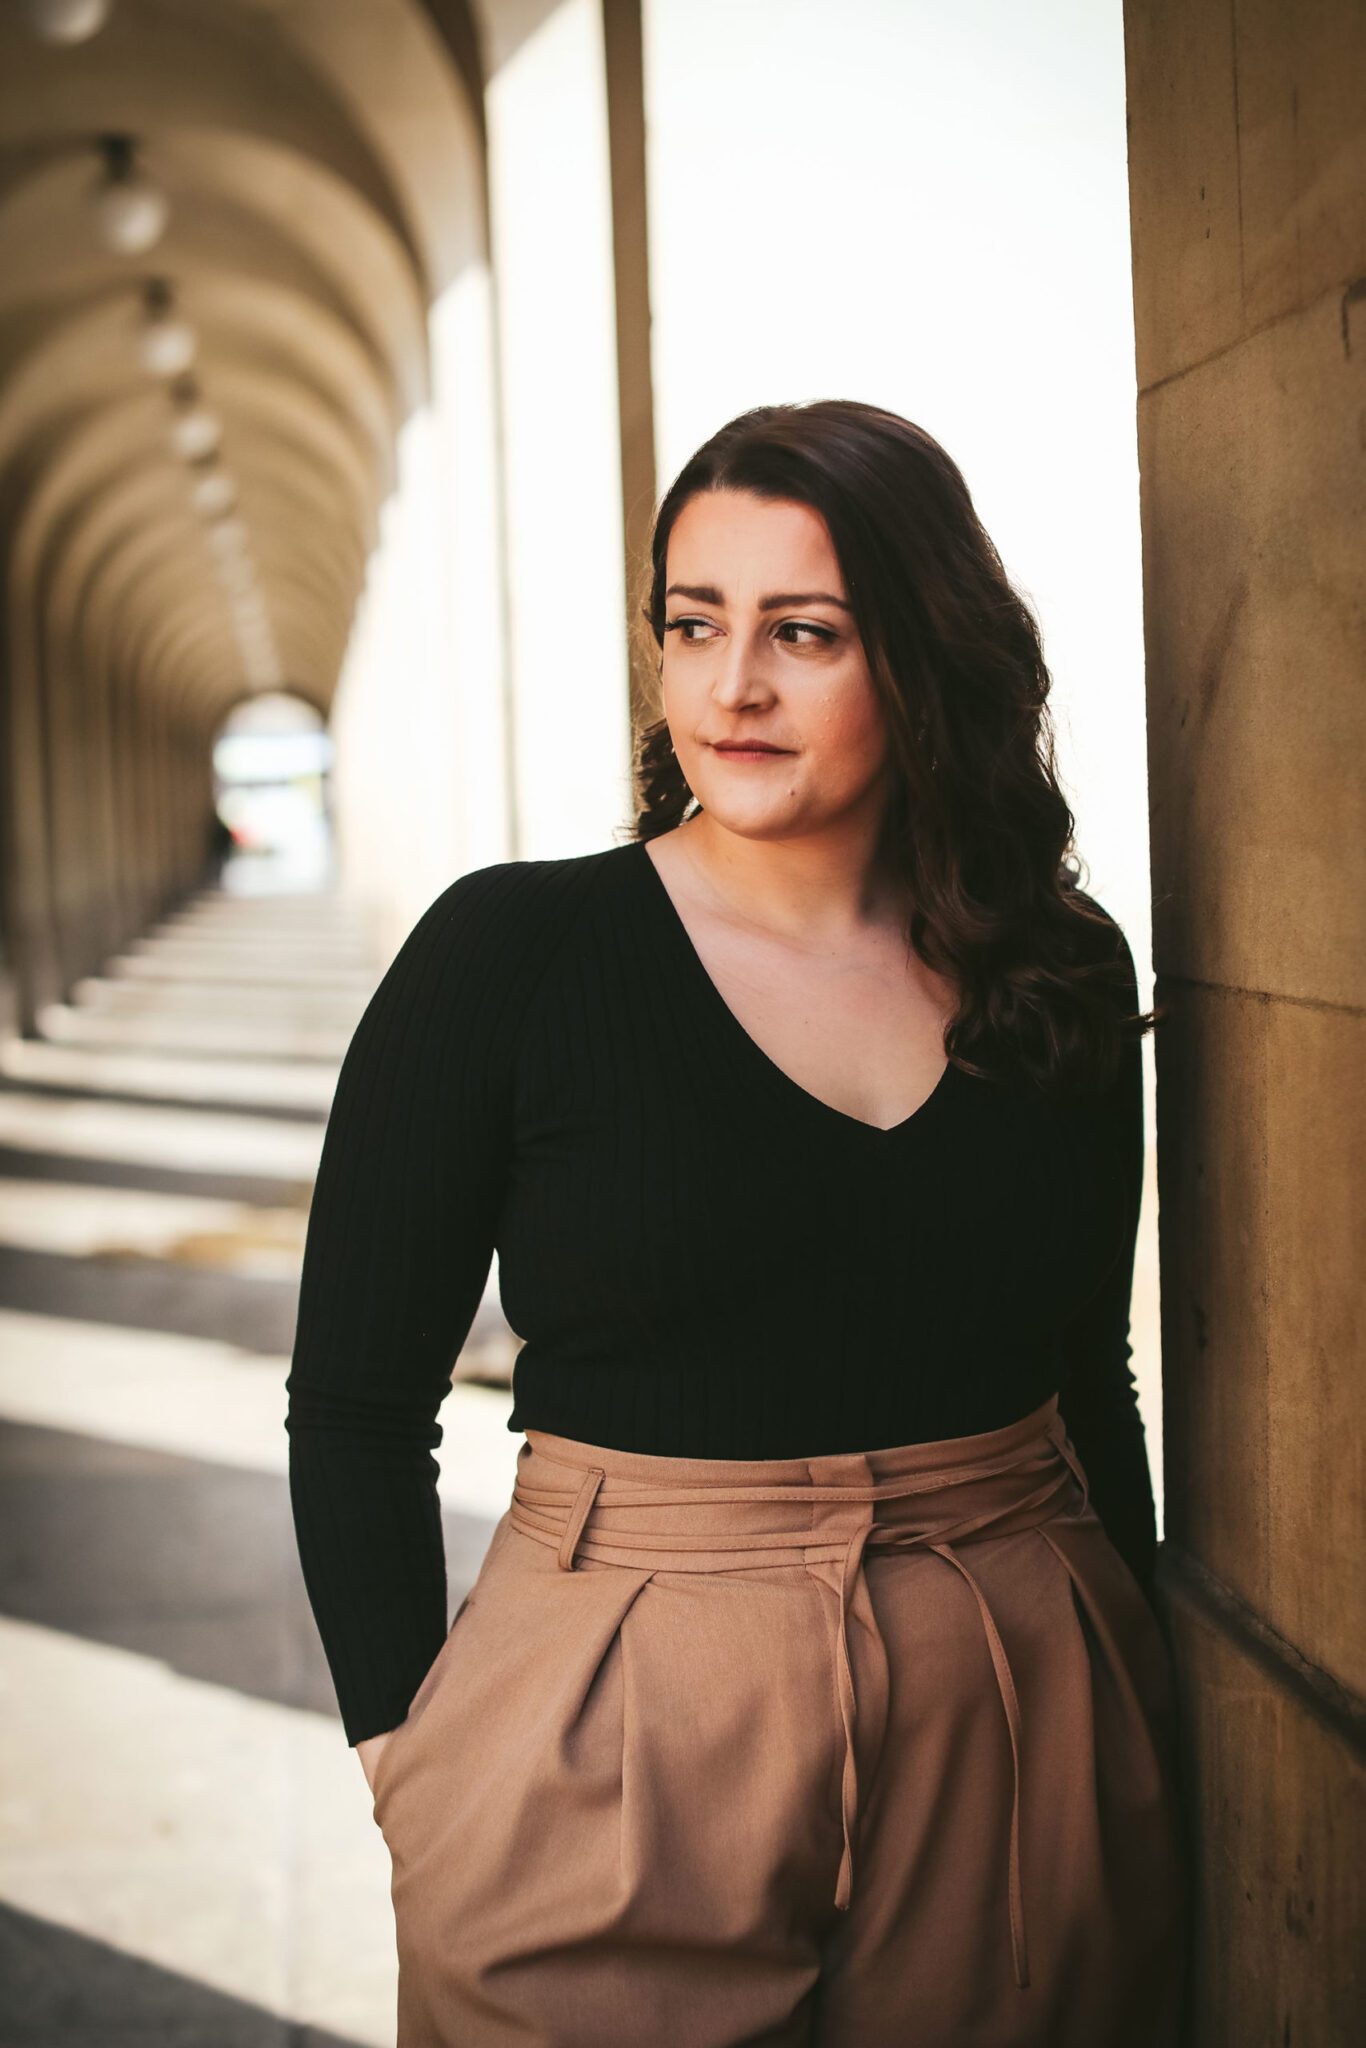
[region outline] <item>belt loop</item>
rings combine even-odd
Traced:
[[[565,1570],[573,1569],[575,1551],[584,1526],[606,1474],[601,1468],[589,1468],[585,1474],[569,1516],[558,1551],[558,1565]]]
[[[848,1910],[852,1891],[854,1838],[859,1814],[859,1795],[856,1744],[857,1700],[848,1642],[847,1617],[873,1525],[871,1517],[851,1533],[841,1567],[839,1586],[840,1615],[837,1648],[837,1692],[845,1743],[841,1783],[841,1805],[843,1844],[834,1899],[836,1909]]]
[[[1088,1478],[1071,1442],[1065,1421],[1059,1412],[1055,1413],[1046,1426],[1046,1431],[1069,1468],[1081,1491],[1082,1497],[1080,1512],[1084,1512],[1089,1503],[1089,1483]]]

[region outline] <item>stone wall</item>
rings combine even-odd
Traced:
[[[1157,1035],[1159,1201],[1162,1262],[1166,1523],[1161,1585],[1182,1675],[1199,1886],[1191,2048],[1334,2048],[1366,2038],[1362,1896],[1366,1883],[1366,1644],[1362,1530],[1366,1525],[1366,1390],[1360,1310],[1366,1165],[1366,804],[1366,629],[1361,592],[1366,539],[1366,9],[1354,0],[1125,0],[1144,572],[1156,990],[1172,1014]]]

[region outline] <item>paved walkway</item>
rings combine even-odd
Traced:
[[[338,1062],[377,973],[357,920],[331,895],[241,891],[245,863],[45,1016],[43,1040],[0,1042],[0,1756],[0,2042],[9,2048],[321,2048],[328,2043],[392,2044],[395,1969],[387,1860],[359,1762],[346,1745],[298,1569],[288,1500],[284,1397],[307,1205]],[[459,1384],[443,1407],[442,1491],[452,1605],[469,1582],[510,1489],[515,1451],[504,1388]],[[462,1366],[505,1372],[511,1344],[491,1287]]]

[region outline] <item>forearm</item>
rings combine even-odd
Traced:
[[[510,1043],[493,931],[501,869],[479,871],[449,888],[419,921],[382,980],[353,1035],[334,1096],[309,1215],[291,1369],[287,1380],[290,1494],[301,1569],[351,1744],[398,1726],[445,1637],[447,1586],[435,1457],[443,1432],[437,1416],[489,1274],[508,1143]]]
[[[1116,1395],[1105,1401],[1088,1400],[1075,1391],[1070,1398],[1065,1390],[1059,1407],[1086,1474],[1091,1498],[1108,1536],[1150,1600],[1157,1544],[1155,1510],[1145,1431],[1135,1396]]]
[[[306,1391],[295,1390],[291,1405],[289,1466],[291,1503],[302,1574],[335,1687],[347,1740],[353,1744],[396,1727],[445,1636],[447,1581],[434,1460],[428,1447],[436,1430],[429,1428],[408,1434],[340,1425],[334,1412],[324,1417]]]

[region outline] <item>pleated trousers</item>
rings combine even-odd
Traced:
[[[1100,1524],[1054,1397],[1014,1425],[968,1437],[807,1459],[711,1460],[634,1454],[528,1429],[510,1505],[496,1526],[477,1579],[374,1774],[374,1815],[391,1853],[400,2048],[1176,2048],[1185,1965],[1187,1908],[1172,1672],[1158,1621]]]

